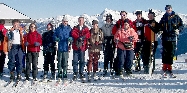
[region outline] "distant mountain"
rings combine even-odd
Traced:
[[[42,33],[46,30],[46,25],[50,22],[54,24],[56,28],[57,26],[58,28],[58,25],[63,21],[61,21],[64,16],[68,17],[69,21],[70,22],[68,22],[71,27],[72,27],[78,24],[78,22],[77,20],[79,16],[73,16],[66,14],[67,15],[63,15],[49,18],[41,18],[36,20],[37,26],[38,26],[38,30],[41,34]],[[91,24],[92,20],[98,20],[99,22],[99,27],[101,27],[105,22],[106,16],[107,14],[111,14],[113,16],[114,22],[113,20],[114,24],[119,18],[120,20],[120,11],[117,11],[109,9],[106,8],[104,11],[99,14],[97,14],[90,16],[86,14],[80,15],[81,16],[85,17],[85,25],[87,25],[90,29],[92,25]],[[184,31],[183,32],[180,36],[180,40],[178,42],[178,54],[182,54],[187,52],[187,42],[185,37],[187,37],[187,14],[183,14],[179,13],[178,14],[182,19],[184,23],[185,27]],[[158,23],[159,21],[165,12],[164,12],[160,10],[155,10],[153,9],[154,13],[155,11],[156,17],[155,19]],[[135,10],[134,12],[130,13],[127,14],[128,18],[132,20],[133,22],[136,18],[136,15],[134,14]],[[142,16],[146,19],[148,19],[147,15],[149,10],[145,10],[147,11],[142,11]],[[158,47],[156,57],[159,58],[161,57],[161,55],[159,51],[160,50]]]

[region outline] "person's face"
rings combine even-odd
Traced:
[[[52,30],[52,29],[51,25],[47,25],[47,29],[48,31]]]
[[[140,20],[142,17],[142,15],[140,14],[135,15],[138,17],[136,18]]]
[[[84,18],[79,18],[78,21],[80,26],[82,26],[84,23]]]
[[[124,29],[128,29],[129,27],[129,25],[126,21],[124,24]]]
[[[94,24],[93,27],[93,28],[97,29],[95,28],[98,28],[98,24]]]
[[[32,32],[36,31],[36,27],[33,23],[30,27],[31,32]]]
[[[66,26],[68,25],[68,21],[62,21],[62,23],[65,27]]]
[[[112,21],[109,16],[107,19],[106,17],[106,22],[109,23],[113,22]]]
[[[121,14],[121,18],[122,20],[126,19],[127,15],[125,12],[122,12]]]
[[[20,27],[20,23],[19,22],[15,22],[14,24],[13,22],[13,26],[15,30],[18,30]]]
[[[154,19],[154,15],[152,14],[148,14],[148,16],[149,20],[153,20]]]
[[[171,7],[167,7],[166,10],[167,13],[171,13],[172,12],[172,8]]]

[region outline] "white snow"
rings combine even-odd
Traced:
[[[9,73],[7,66],[8,59],[6,57],[6,61],[4,69],[4,75],[0,80],[0,92],[3,93],[100,93],[153,93],[187,93],[187,62],[185,62],[186,57],[187,59],[187,54],[183,54],[178,56],[178,60],[174,61],[173,68],[173,73],[178,76],[176,77],[178,78],[170,78],[168,74],[168,78],[162,78],[162,60],[160,59],[156,59],[156,68],[154,74],[151,76],[147,74],[143,74],[143,67],[140,73],[138,72],[133,72],[132,77],[129,77],[125,76],[125,81],[122,80],[118,77],[114,79],[111,79],[109,75],[105,77],[102,77],[102,80],[94,81],[91,83],[81,83],[80,80],[76,81],[72,83],[68,83],[67,86],[65,86],[61,84],[59,86],[55,86],[55,81],[47,83],[39,83],[35,86],[31,86],[31,83],[26,84],[25,87],[21,87],[23,79],[24,79],[24,74],[22,74],[22,80],[18,85],[16,88],[12,88],[12,84],[9,86],[5,88],[4,86],[7,82],[8,81],[10,76]],[[85,22],[89,27],[90,29],[91,25],[91,21],[94,19],[99,20],[99,25],[100,27],[104,23],[105,17],[106,14],[111,13],[113,16],[114,22],[115,22],[120,18],[119,11],[114,11],[109,9],[105,9],[101,14],[98,14],[91,16],[84,14],[81,16],[85,16],[86,22]],[[38,31],[42,33],[45,29],[48,22],[53,22],[56,26],[60,24],[63,17],[64,16],[57,16],[53,18],[44,18],[38,19],[36,20],[38,27]],[[38,74],[38,79],[40,80],[43,73],[43,64],[44,60],[42,50],[40,53],[38,64],[39,71]],[[77,19],[80,16],[72,16],[67,14],[66,16],[69,18],[69,23],[71,27],[72,27],[78,24]],[[69,67],[68,74],[68,80],[69,82],[72,77],[72,50],[69,55],[70,56],[68,64],[69,64],[68,69]],[[155,11],[157,16],[156,19],[158,22],[162,16],[164,12],[163,12],[159,10],[152,10]],[[103,55],[101,51],[101,56],[99,62],[99,71],[103,71]],[[181,14],[179,14],[183,20],[185,25],[187,23],[186,18],[187,20],[187,15]],[[128,13],[128,17],[133,20],[135,20],[136,16],[132,13]],[[143,17],[147,19],[147,13],[149,12],[143,11],[142,10],[143,16]],[[88,56],[88,55],[86,51],[85,61],[87,62]],[[55,59],[55,63],[57,66],[57,62]],[[134,69],[134,67],[131,68]],[[57,75],[57,70],[56,73]]]
[[[91,83],[81,83],[80,80],[76,81],[72,83],[68,83],[66,86],[61,84],[59,86],[55,86],[55,81],[47,83],[39,83],[35,86],[31,86],[31,82],[27,83],[24,87],[21,87],[23,81],[20,82],[16,88],[12,88],[12,84],[5,88],[4,86],[7,82],[9,79],[9,72],[7,68],[7,63],[8,59],[6,59],[6,63],[4,69],[4,76],[1,78],[0,83],[0,89],[1,93],[74,93],[72,92],[79,93],[123,93],[174,93],[187,93],[187,62],[185,62],[185,58],[187,57],[187,54],[183,54],[178,56],[178,60],[175,61],[173,65],[173,73],[178,76],[176,77],[178,78],[171,78],[168,74],[168,78],[162,78],[162,72],[161,70],[162,66],[161,59],[156,59],[156,69],[153,75],[151,76],[148,74],[143,74],[143,67],[141,72],[133,72],[132,77],[125,76],[125,81],[122,80],[118,77],[114,79],[110,78],[110,76],[102,77],[102,80],[94,81]],[[43,79],[39,76],[43,74],[43,59],[42,52],[40,52],[38,67],[40,68],[38,74],[38,80]],[[69,82],[72,77],[72,66],[71,62],[72,58],[72,50],[69,55],[70,55],[69,62],[68,61],[69,66],[68,75],[68,80]],[[99,61],[99,70],[103,71],[103,55],[101,55],[101,57]],[[88,57],[86,52],[85,61]],[[55,63],[57,64],[57,62],[55,59]],[[23,73],[22,76],[24,76]],[[24,79],[24,77],[21,78]]]

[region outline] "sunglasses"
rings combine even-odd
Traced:
[[[126,16],[125,13],[124,15],[120,15],[122,16]]]
[[[31,28],[37,28],[35,26],[31,26]]]

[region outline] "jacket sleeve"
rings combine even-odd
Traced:
[[[117,23],[113,26],[112,31],[112,33],[114,36],[117,31],[119,29],[117,27]]]
[[[89,39],[90,37],[90,30],[87,28],[85,28],[86,34],[84,35],[86,39]]]
[[[74,27],[71,32],[71,34],[73,38],[74,39],[78,39],[79,37],[79,33],[76,31],[79,30],[75,27]]]
[[[3,52],[5,52],[3,53],[8,52],[8,35],[7,37],[8,33],[8,30],[5,34],[4,40],[3,43]]]
[[[40,43],[40,47],[42,44],[42,38],[40,34],[38,33],[37,32],[38,36],[38,42]]]
[[[131,28],[132,36],[134,36],[133,42],[137,42],[138,38],[138,34],[136,33],[134,29]]]

